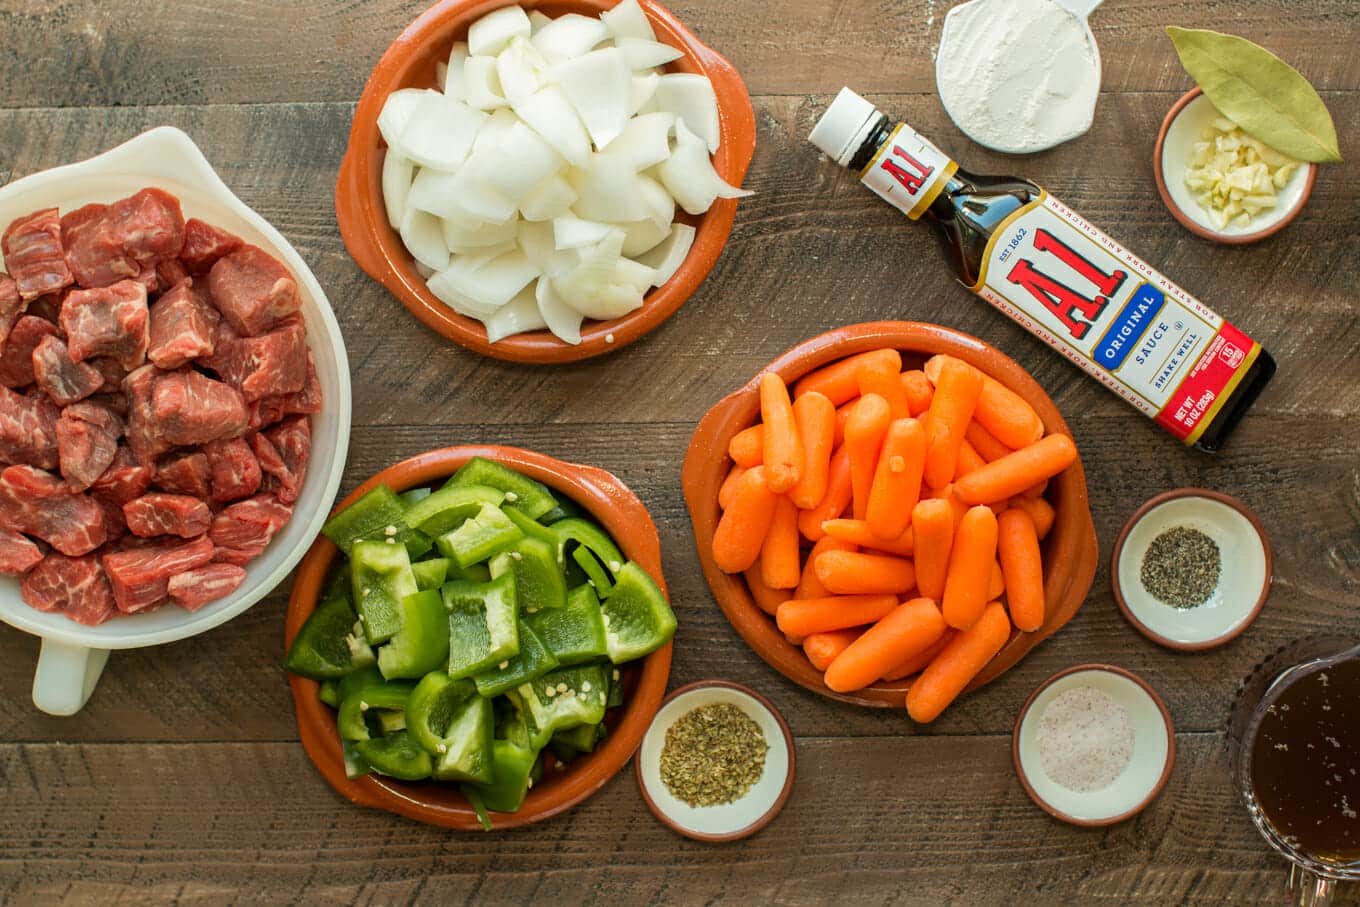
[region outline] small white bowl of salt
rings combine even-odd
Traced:
[[[1078,826],[1094,827],[1112,825],[1137,815],[1159,795],[1171,776],[1175,758],[1174,727],[1164,702],[1145,680],[1130,672],[1112,665],[1088,664],[1064,669],[1041,684],[1024,705],[1014,730],[1012,750],[1019,781],[1036,804],[1056,818]]]

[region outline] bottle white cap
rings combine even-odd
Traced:
[[[879,116],[878,110],[869,102],[848,88],[842,88],[837,96],[821,117],[809,135],[809,141],[838,163],[847,166],[871,131]]]

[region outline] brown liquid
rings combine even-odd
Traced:
[[[1342,865],[1360,860],[1360,658],[1303,676],[1274,698],[1261,724],[1253,746],[1250,773],[1253,792],[1268,822],[1289,844],[1312,859]]]

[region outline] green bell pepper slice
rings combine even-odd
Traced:
[[[455,714],[465,702],[476,695],[475,685],[468,679],[452,680],[443,671],[432,671],[424,676],[412,691],[407,704],[407,717],[408,727],[420,745],[433,755],[438,754],[446,732]]]
[[[420,487],[412,488],[398,494],[398,497],[406,508],[409,508],[432,494],[432,489],[421,485]]]
[[[401,629],[402,621],[401,603],[404,598],[419,592],[408,552],[402,545],[360,539],[353,544],[350,564],[353,597],[368,641],[375,644],[387,641]]]
[[[562,541],[552,529],[538,521],[529,518],[518,511],[511,508],[503,508],[506,516],[528,537],[539,539],[546,543],[550,546],[561,569],[565,560]]]
[[[515,578],[516,595],[523,614],[533,614],[540,610],[565,607],[567,592],[563,571],[557,560],[553,547],[543,540],[525,536],[510,547],[493,557],[489,564],[492,578],[511,573]]]
[[[486,583],[455,581],[447,583],[441,588],[442,599],[448,613],[449,641],[448,675],[454,679],[469,677],[518,655],[519,645],[515,581],[512,574],[505,574]]]
[[[450,637],[447,613],[440,591],[426,589],[401,599],[401,629],[384,645],[378,649],[378,667],[386,679],[415,679],[444,666],[449,656]]]
[[[413,562],[412,567],[418,587],[421,591],[430,590],[437,590],[448,578],[448,574],[451,561],[446,558],[439,557]]]
[[[529,626],[522,619],[517,627],[519,651],[515,656],[473,676],[478,695],[489,699],[502,694],[557,667],[558,661]]]
[[[475,516],[483,505],[497,506],[501,504],[505,496],[505,491],[482,485],[460,485],[444,487],[408,508],[405,518],[408,525],[431,536],[438,536],[456,528],[469,518]]]
[[[549,746],[554,755],[563,763],[569,762],[581,754],[592,752],[597,744],[605,735],[605,727],[603,723],[594,725],[582,724],[572,728],[555,732],[549,742]]]
[[[549,526],[563,519],[580,516],[582,512],[580,507],[573,501],[562,494],[549,489],[555,501],[555,506],[550,510],[539,517],[538,521],[544,525]]]
[[[285,658],[285,666],[292,673],[315,680],[332,680],[340,678],[360,667],[373,664],[375,660],[373,650],[362,637],[362,626],[356,624],[355,615],[347,598],[339,597],[322,601],[302,625]]]
[[[532,739],[546,742],[554,732],[570,728],[580,724],[598,724],[604,718],[609,687],[608,673],[603,665],[592,664],[558,669],[550,672],[535,680],[521,685],[512,692],[512,699],[520,708]]]
[[[613,592],[602,603],[609,659],[617,665],[646,655],[658,649],[671,639],[676,628],[676,619],[664,595],[647,573],[630,560],[619,572]]]
[[[382,536],[388,526],[404,527],[405,505],[387,485],[379,485],[332,517],[323,525],[322,532],[343,551],[348,555],[356,541]]]
[[[529,788],[530,776],[537,760],[537,751],[526,749],[508,740],[494,739],[492,745],[492,782],[485,784],[467,785],[477,793],[486,809],[503,812],[514,812],[522,805]]]
[[[381,709],[376,711],[376,716],[379,728],[384,735],[399,731],[406,730],[406,719],[404,711],[398,711]]]
[[[525,617],[525,621],[561,665],[572,665],[604,657],[608,650],[600,602],[593,588],[587,583],[572,589],[563,608],[541,610]]]
[[[557,507],[557,502],[546,486],[512,469],[485,458],[474,457],[456,472],[444,487],[476,485],[488,486],[505,492],[505,503],[531,519],[537,519]]]
[[[365,666],[341,678],[337,685],[337,698],[341,703],[352,693],[364,687],[384,684],[385,680],[376,665],[376,659],[374,664]]]
[[[371,767],[367,761],[358,751],[356,741],[344,740],[342,744],[342,755],[346,777],[352,780],[366,775],[371,771]]]
[[[572,559],[584,573],[590,585],[594,587],[600,598],[607,598],[613,591],[614,581],[606,569],[589,549],[583,546],[577,546],[572,551]]]
[[[466,781],[488,783],[494,782],[493,765],[493,709],[490,700],[474,695],[463,703],[453,715],[435,756],[434,778],[444,781]]]
[[[607,533],[596,524],[582,518],[566,518],[551,525],[551,531],[559,537],[564,545],[569,542],[574,542],[580,546],[590,550],[611,573],[617,575],[625,563],[625,559],[621,551]]]
[[[339,704],[338,685],[338,681],[334,680],[325,680],[320,683],[318,689],[318,698],[322,703],[337,709]]]
[[[433,762],[429,754],[420,748],[408,731],[400,730],[383,736],[356,742],[355,749],[369,764],[372,770],[380,774],[402,780],[418,780],[429,778],[433,771]]]
[[[470,517],[457,528],[443,534],[436,539],[436,545],[441,555],[452,559],[461,569],[485,561],[510,546],[524,536],[522,532],[496,505],[482,504],[474,516]]]
[[[337,728],[342,740],[368,740],[371,734],[366,718],[370,710],[381,709],[404,711],[414,687],[412,683],[398,682],[386,682],[367,685],[351,691],[342,699],[337,717]]]

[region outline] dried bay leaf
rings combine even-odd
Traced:
[[[1309,162],[1338,162],[1342,160],[1334,124],[1325,104],[1306,78],[1278,57],[1246,39],[1209,30],[1187,29],[1172,26],[1166,29],[1186,71],[1198,83],[1206,96],[1223,115],[1238,124],[1245,132],[1284,154]]]

